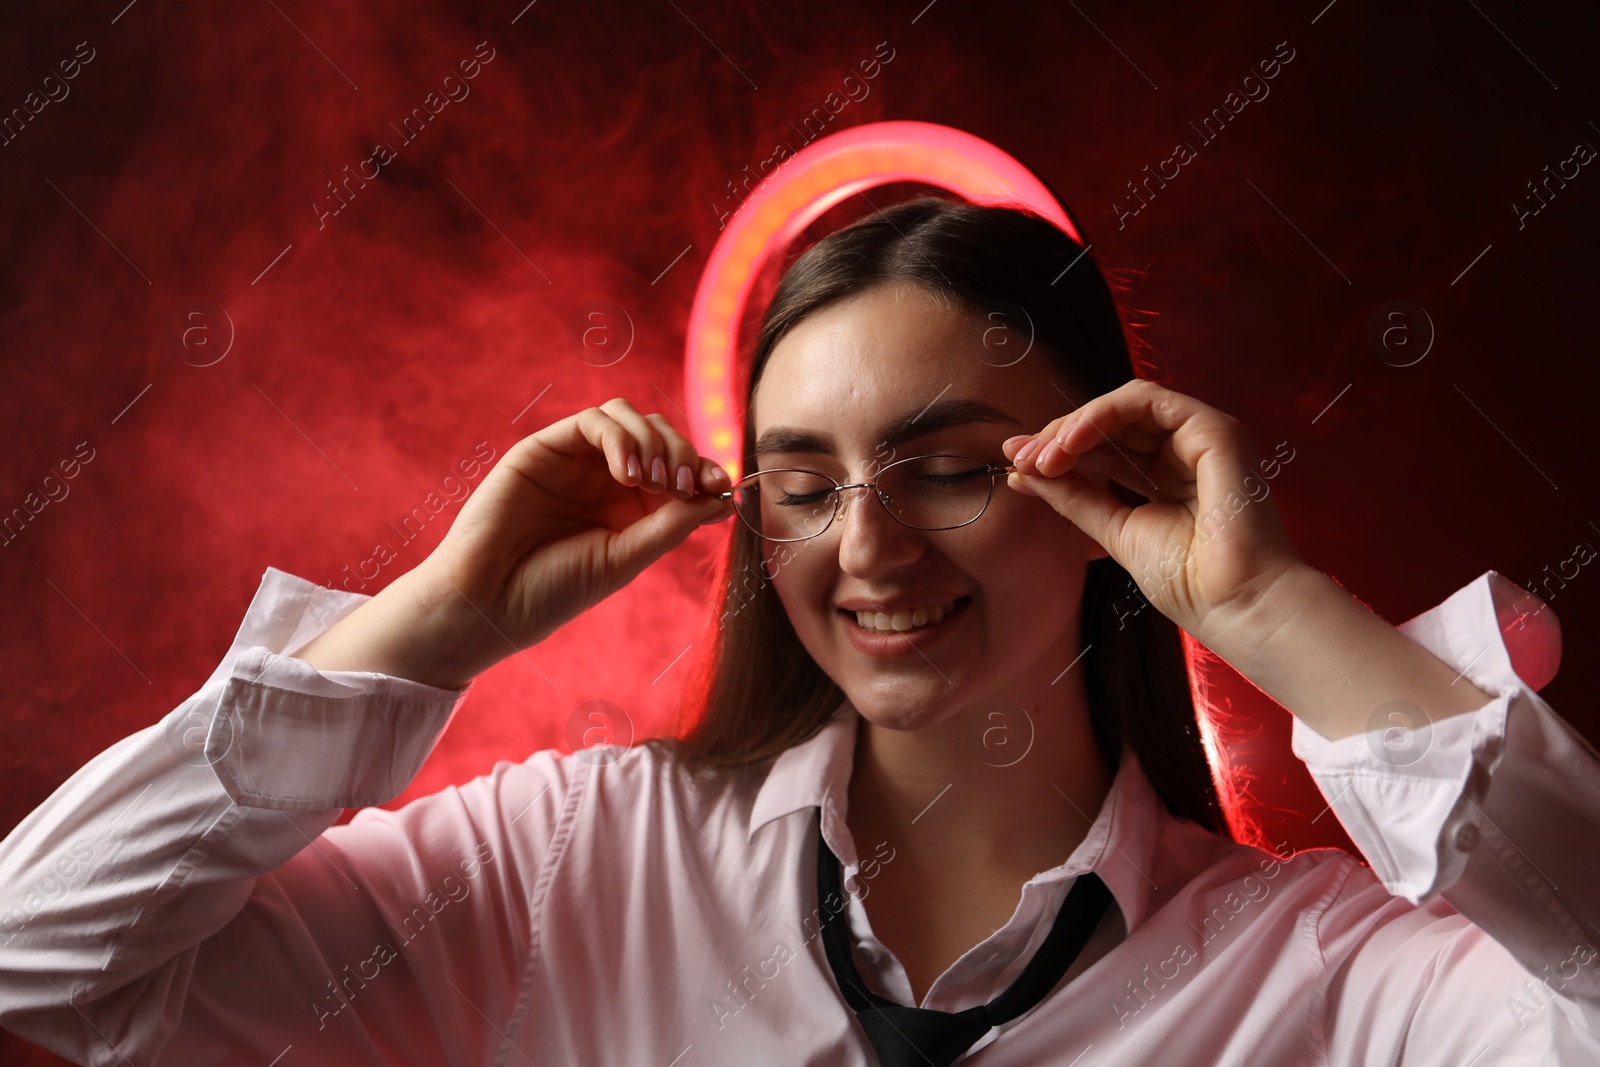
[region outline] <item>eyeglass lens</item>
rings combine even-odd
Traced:
[[[898,462],[884,468],[877,482],[878,497],[896,519],[913,528],[931,530],[952,528],[973,521],[983,512],[992,493],[993,480],[985,463],[956,456],[927,456]],[[775,540],[795,540],[814,536],[827,527],[835,512],[837,491],[832,479],[812,471],[780,469],[755,473],[735,491],[735,506],[742,520],[763,537]]]

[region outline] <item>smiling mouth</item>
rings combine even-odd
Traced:
[[[903,610],[890,613],[840,610],[840,614],[852,619],[857,626],[866,632],[887,634],[908,632],[939,623],[970,600],[971,596],[962,596],[946,603],[910,610]]]

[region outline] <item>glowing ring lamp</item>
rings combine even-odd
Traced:
[[[979,137],[948,126],[914,121],[890,121],[857,126],[819,139],[783,160],[727,220],[701,276],[690,315],[685,356],[685,386],[694,445],[701,454],[716,457],[737,481],[742,454],[732,371],[738,348],[738,328],[762,267],[785,251],[812,222],[841,201],[879,185],[912,181],[948,190],[974,203],[1005,202],[1025,206],[1045,217],[1081,243],[1081,238],[1054,194],[1015,158]]]

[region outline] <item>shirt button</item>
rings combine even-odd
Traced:
[[[1480,840],[1480,831],[1474,823],[1466,822],[1457,826],[1453,835],[1453,840],[1456,848],[1463,852],[1470,852],[1477,846]]]

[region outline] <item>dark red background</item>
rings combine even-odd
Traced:
[[[1591,325],[1598,177],[1586,168],[1520,230],[1511,204],[1581,140],[1597,146],[1592,14],[1508,3],[1141,5],[856,4],[564,3],[213,4],[115,0],[69,5],[7,5],[0,58],[0,108],[8,113],[84,40],[96,56],[11,144],[0,147],[1,513],[10,512],[86,440],[95,457],[0,553],[0,707],[5,718],[0,829],[9,828],[96,751],[159,717],[198,687],[224,653],[266,565],[327,583],[355,564],[484,440],[499,454],[525,433],[616,394],[681,421],[683,324],[731,180],[760,159],[885,40],[895,56],[829,129],[889,118],[945,122],[987,138],[1033,167],[1078,216],[1101,264],[1135,282],[1127,298],[1174,386],[1244,418],[1266,448],[1288,440],[1297,456],[1272,485],[1301,552],[1395,623],[1428,608],[1489,567],[1526,585],[1600,536],[1587,431],[1594,417]],[[406,798],[548,746],[570,747],[565,725],[584,700],[614,700],[644,735],[661,732],[703,641],[710,562],[727,533],[709,529],[549,641],[487,674]],[[1267,840],[1303,845],[1344,841],[1287,748],[1287,716],[1235,676],[1213,691],[1255,735],[1232,749]],[[1600,576],[1587,567],[1551,600],[1572,653],[1545,696],[1591,739]],[[1371,316],[1396,299],[1425,307],[1438,338],[1420,364],[1392,367],[1367,342]],[[625,308],[637,335],[625,360],[597,369],[568,340],[583,307],[605,299]],[[496,56],[409,146],[389,130],[483,40]],[[1210,145],[1190,129],[1286,40],[1296,56]],[[381,139],[401,156],[320,231],[312,204]],[[1125,229],[1111,206],[1181,139],[1200,153]],[[224,307],[236,336],[216,365],[173,339],[199,305]],[[452,503],[371,587],[420,561],[456,512]],[[57,1062],[8,1037],[0,1036],[3,1062]]]

